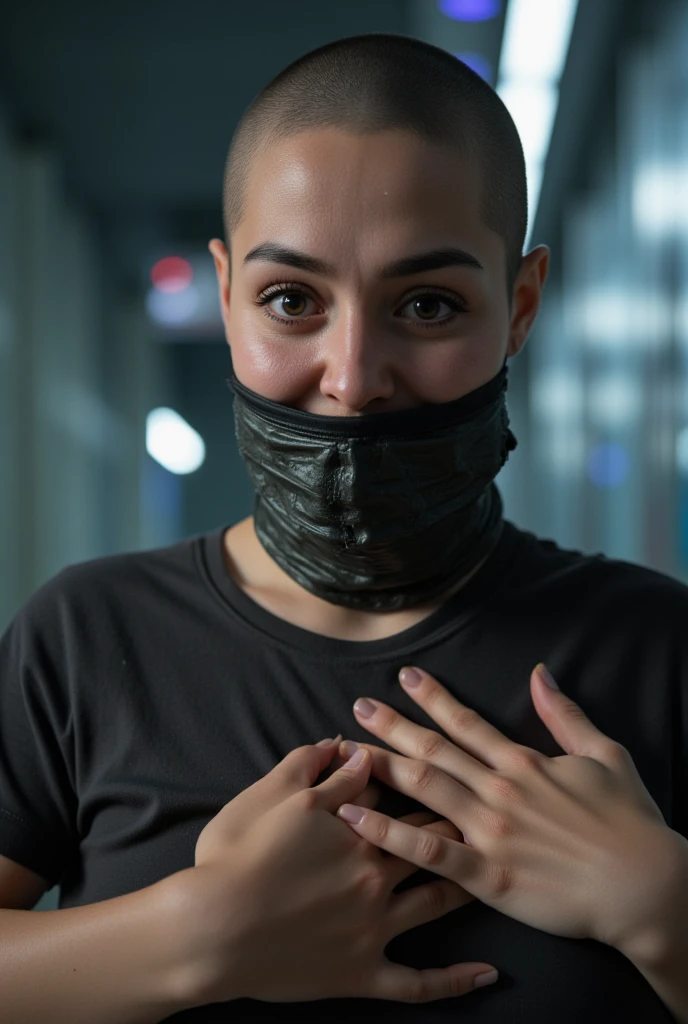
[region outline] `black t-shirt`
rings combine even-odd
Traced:
[[[352,703],[360,696],[378,697],[420,724],[438,728],[401,689],[396,676],[403,664],[419,664],[508,737],[553,757],[563,753],[533,708],[528,680],[536,662],[545,661],[561,685],[604,733],[625,744],[668,825],[688,837],[688,588],[673,579],[631,564],[561,549],[507,522],[497,547],[477,576],[426,620],[391,637],[364,643],[331,639],[288,623],[254,603],[232,580],[222,557],[223,528],[163,549],[108,557],[67,568],[33,595],[0,641],[0,852],[61,885],[60,908],[92,903],[140,889],[193,864],[195,843],[204,825],[232,798],[270,771],[291,749],[341,732],[345,738],[380,743],[353,718]],[[619,951],[591,940],[569,940],[523,925],[477,901],[395,938],[385,950],[391,960],[417,968],[446,966],[459,961],[486,961],[500,969],[498,984],[462,997],[418,1005],[378,1000],[348,999],[279,1004],[244,999],[186,1011],[169,1020],[237,1023],[249,1019],[393,1019],[428,1022],[460,1016],[463,1021],[559,1024],[638,1019],[650,1024],[673,1019],[637,969]],[[397,817],[421,806],[384,785],[379,810]],[[429,872],[417,872],[398,891],[431,879]]]

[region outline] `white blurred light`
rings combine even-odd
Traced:
[[[529,212],[537,209],[541,188],[544,170],[544,162],[534,162],[526,167],[528,203]],[[532,221],[529,213],[529,231],[532,230]]]
[[[676,443],[676,459],[679,472],[688,477],[688,426],[679,432]]]
[[[559,82],[564,66],[578,0],[511,0],[507,9],[500,65],[500,77]]]
[[[534,83],[524,80],[509,79],[498,90],[501,98],[507,107],[518,129],[527,165],[538,162],[543,162],[549,145],[558,99],[558,90],[554,84],[544,83]]]
[[[497,92],[511,113],[523,144],[529,190],[529,206],[528,229],[525,246],[529,245],[538,205],[542,175],[548,151],[559,98],[559,83],[566,61],[578,0],[510,0],[507,11],[500,61]]]
[[[564,369],[552,369],[535,373],[532,386],[532,399],[535,412],[543,418],[563,422],[574,420],[582,416],[584,404],[584,396],[582,384],[579,378]]]
[[[688,353],[688,294],[684,294],[676,303],[674,307],[674,329],[679,343]]]
[[[573,296],[567,308],[567,316],[570,320],[572,333],[582,338],[589,347],[613,352],[650,351],[660,348],[670,337],[672,327],[673,311],[669,297],[656,292],[633,292],[627,287],[618,285],[588,289],[577,296]]]
[[[149,289],[146,298],[146,307],[149,314],[156,322],[167,325],[178,325],[189,321],[197,311],[200,299],[198,288],[192,284],[188,284],[184,289],[173,292],[162,291],[156,287]]]
[[[657,237],[688,231],[688,166],[681,164],[658,163],[643,167],[634,178],[632,204],[634,222],[639,230],[648,236]]]
[[[147,416],[146,427],[146,448],[149,454],[165,468],[171,472],[178,474],[186,474],[194,472],[203,464],[205,457],[205,444],[200,435],[175,411],[166,407],[161,407],[151,411]]]
[[[632,425],[641,415],[642,398],[639,383],[628,375],[612,373],[595,379],[588,387],[588,400],[591,419],[596,426],[603,428],[620,429]]]
[[[585,442],[582,428],[575,426],[568,426],[564,428],[558,427],[551,430],[543,440],[543,456],[553,471],[561,476],[572,476],[581,471],[585,462]]]

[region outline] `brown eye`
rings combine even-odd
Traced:
[[[278,298],[279,306],[275,312],[285,313],[290,316],[297,316],[304,312],[306,304],[306,298],[303,293],[295,292],[288,292]]]
[[[415,313],[422,319],[432,319],[436,318],[442,301],[436,296],[424,296],[413,300],[413,308]]]
[[[431,326],[435,325],[441,326],[452,321],[459,312],[463,312],[464,308],[456,298],[451,298],[440,293],[430,292],[415,295],[401,308],[410,312],[403,317],[413,323]]]

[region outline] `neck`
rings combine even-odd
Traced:
[[[274,560],[262,546],[256,534],[253,517],[248,517],[229,530],[225,536],[225,554],[228,571],[243,591],[261,606],[286,621],[324,636],[353,641],[367,641],[384,638],[409,628],[431,615],[478,574],[491,552],[484,556],[476,566],[440,596],[416,606],[396,611],[363,611],[333,604],[316,596],[292,579]]]

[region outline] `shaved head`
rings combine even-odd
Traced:
[[[504,239],[505,273],[509,294],[520,266],[527,223],[527,201],[525,164],[519,136],[509,112],[494,90],[466,65],[446,51],[416,39],[399,35],[371,34],[338,40],[308,53],[285,68],[256,97],[245,112],[233,136],[226,162],[223,191],[223,213],[227,246],[244,213],[247,177],[256,157],[281,140],[317,128],[333,128],[356,135],[398,130],[452,150],[477,168],[481,186],[480,214],[485,224]],[[457,190],[456,203],[462,203],[462,194]]]

